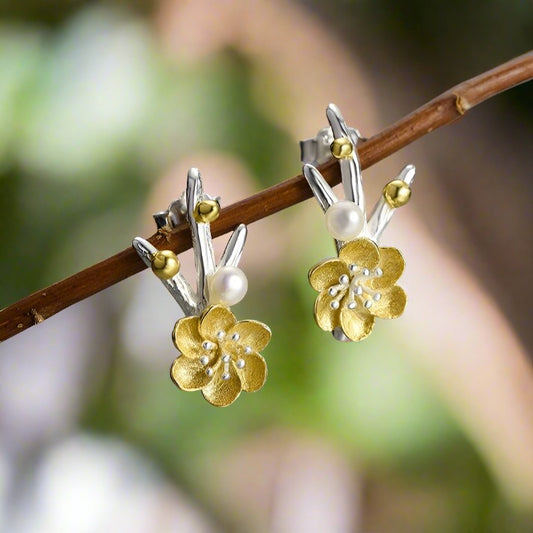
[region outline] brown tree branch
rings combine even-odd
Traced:
[[[360,145],[358,151],[363,170],[436,129],[454,122],[475,106],[497,94],[533,78],[533,50],[450,89]],[[144,269],[145,265],[131,247],[115,255],[51,286],[36,292],[0,311],[0,341],[5,340],[42,321],[62,310]],[[212,233],[214,237],[227,233],[241,223],[248,224],[268,216],[311,197],[312,193],[304,178],[300,174],[223,209],[220,216],[212,225]],[[148,239],[155,247],[169,249],[177,253],[183,252],[193,246],[187,224],[180,224],[172,234],[157,233]],[[340,171],[336,161],[332,160],[319,168],[331,185],[340,183]]]

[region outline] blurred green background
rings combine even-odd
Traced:
[[[170,381],[167,369],[176,355],[169,334],[180,312],[156,279],[145,271],[0,345],[0,527],[7,532],[175,531],[526,532],[533,530],[533,378],[526,357],[531,341],[531,156],[533,93],[528,83],[485,104],[454,126],[424,139],[367,173],[373,195],[407,162],[419,168],[412,204],[398,215],[398,229],[389,243],[406,251],[408,270],[427,261],[428,278],[407,277],[404,284],[416,311],[395,323],[379,323],[371,337],[358,345],[336,343],[313,324],[313,292],[307,284],[307,268],[334,251],[317,206],[310,202],[251,226],[243,264],[251,285],[246,299],[234,309],[237,316],[269,323],[274,338],[265,352],[270,376],[262,392],[242,396],[228,409],[213,409],[196,393],[182,393]],[[317,2],[179,2],[23,2],[0,3],[0,307],[128,247],[133,236],[153,233],[150,213],[164,208],[184,190],[187,166],[199,166],[209,193],[222,196],[223,206],[299,172],[297,139],[309,137],[326,124],[324,110],[330,100],[340,104],[348,123],[370,136],[447,88],[532,48],[533,8],[530,2],[394,2],[389,0]]]

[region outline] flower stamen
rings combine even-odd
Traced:
[[[379,301],[381,297],[381,293],[360,282],[369,280],[383,275],[382,269],[378,268],[371,273],[369,269],[364,268],[359,271],[357,265],[351,264],[349,267],[351,271],[355,274],[351,279],[349,287],[349,294],[347,306],[349,309],[353,309],[357,306],[356,301],[356,296],[360,299],[366,309],[370,309],[373,304],[373,301]],[[363,301],[363,297],[367,297],[368,298]]]

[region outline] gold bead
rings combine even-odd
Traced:
[[[345,137],[335,139],[331,144],[330,148],[332,155],[337,159],[344,159],[348,158],[352,156],[354,147],[351,141]]]
[[[160,250],[155,253],[152,258],[152,262],[151,266],[152,270],[156,276],[163,280],[169,280],[179,272],[180,268],[180,263],[178,258],[171,250]]]
[[[194,217],[197,222],[202,223],[208,223],[212,222],[218,218],[220,210],[220,206],[218,202],[214,200],[202,200],[196,204],[194,211]]]
[[[403,206],[407,204],[410,198],[411,194],[411,190],[408,184],[401,180],[393,180],[386,185],[383,190],[383,195],[386,201],[390,207],[394,208],[398,208]]]

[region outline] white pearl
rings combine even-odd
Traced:
[[[247,279],[243,271],[236,267],[225,266],[218,269],[210,278],[208,283],[209,293],[209,301],[212,305],[217,303],[222,305],[229,306],[236,304],[242,300],[246,294],[248,287]]]
[[[356,238],[361,232],[364,226],[364,216],[361,210],[355,203],[344,200],[336,203],[329,207],[325,214],[325,220],[327,229],[331,236],[336,239],[342,241],[347,241]]]

